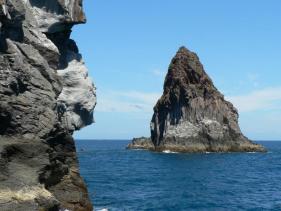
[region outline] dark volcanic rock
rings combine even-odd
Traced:
[[[57,210],[61,209],[76,210],[92,210],[86,187],[79,173],[78,163],[72,133],[77,130],[93,122],[93,110],[96,104],[95,89],[87,74],[87,69],[84,64],[74,41],[70,39],[71,28],[74,24],[86,22],[82,7],[82,0],[37,0],[0,0],[0,148],[0,210]]]
[[[242,134],[238,124],[238,111],[231,103],[225,100],[223,95],[217,90],[212,81],[205,71],[196,54],[181,46],[176,55],[172,60],[167,73],[164,85],[164,92],[154,108],[154,113],[151,123],[151,140],[156,151],[162,151],[166,150],[182,152],[237,152],[258,151],[262,152],[266,150],[262,146],[252,142]],[[136,139],[127,147],[130,148],[152,149],[147,138],[146,140],[142,139]]]
[[[167,150],[187,152],[197,152],[210,151],[214,152],[241,151],[262,151],[266,150],[262,146],[253,143],[242,134],[238,124],[238,113],[236,108],[229,102],[225,100],[223,95],[216,89],[212,81],[207,74],[199,60],[198,56],[184,47],[181,47],[171,62],[164,84],[164,92],[154,108],[154,114],[151,123],[151,138],[156,150]]]
[[[127,149],[143,149],[154,150],[154,146],[151,140],[151,138],[142,137],[140,138],[134,138],[130,144],[128,144]]]

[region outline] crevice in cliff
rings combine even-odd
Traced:
[[[55,13],[59,15],[59,14],[63,14],[65,11],[62,7],[58,2],[57,0],[39,0],[41,1],[35,0],[29,0],[29,1],[31,5],[36,7],[39,8],[44,8],[44,10],[51,13]]]
[[[8,111],[7,113],[7,107],[2,104],[2,106],[0,103],[0,135],[4,135],[7,131],[11,125],[12,116],[11,115]]]
[[[1,5],[0,10],[0,50],[4,52],[7,48],[5,40],[6,39],[8,38],[14,41],[21,42],[23,41],[24,37],[23,29],[23,25],[24,15],[15,10],[10,11],[10,14],[7,8],[13,7],[12,6],[10,2],[5,2],[5,5]],[[5,11],[2,10],[4,9]]]
[[[28,87],[21,79],[17,78],[17,81],[12,81],[10,85],[10,87],[16,95],[22,94],[23,93],[28,90],[27,87]]]
[[[70,30],[59,31],[61,32],[49,33],[45,33],[48,39],[49,39],[55,44],[58,49],[60,54],[59,57],[59,63],[57,64],[57,68],[59,69],[63,69],[67,68],[68,64],[67,57],[68,46],[69,38],[71,33],[71,29],[70,28],[72,27],[70,24],[69,29]],[[78,51],[78,49],[76,45],[76,51]]]

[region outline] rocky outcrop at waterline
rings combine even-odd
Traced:
[[[133,138],[132,142],[129,145],[128,143],[127,149],[143,149],[154,150],[154,146],[151,140],[151,138],[143,137],[139,137],[141,138]]]
[[[65,209],[72,210],[93,210],[84,181],[80,176],[74,141],[72,137],[73,132],[93,122],[93,112],[96,102],[95,88],[89,78],[88,73],[74,41],[70,39],[71,29],[74,24],[85,23],[85,17],[82,8],[82,0],[0,0],[0,157],[0,210],[61,210]]]
[[[160,151],[167,150],[182,152],[231,152],[266,151],[262,146],[252,142],[242,134],[238,124],[238,111],[231,103],[225,100],[223,95],[217,90],[212,81],[205,71],[196,54],[183,47],[181,47],[171,62],[168,72],[165,79],[164,88],[164,92],[162,96],[158,101],[154,108],[154,112],[151,123],[151,140],[154,146],[154,150]],[[139,142],[135,140],[129,147],[131,148]]]

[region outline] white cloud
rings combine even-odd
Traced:
[[[160,98],[161,94],[159,93],[152,93],[142,92],[134,91],[131,91],[127,92],[115,92],[116,95],[127,97],[134,100],[148,104],[155,104],[158,99]]]
[[[102,96],[98,100],[96,111],[105,112],[142,112],[151,113],[153,112],[153,108],[157,101],[160,97],[162,93],[148,92],[143,92],[137,91],[131,90],[133,91],[106,91],[98,94],[98,96]],[[226,99],[233,103],[236,108],[238,108],[239,112],[248,112],[264,110],[281,110],[281,87],[272,87],[254,91],[250,93],[236,96],[226,96]]]
[[[144,112],[152,113],[153,109],[154,106],[161,95],[160,93],[139,92],[139,91],[107,91],[103,93],[99,93],[99,96],[101,96],[98,100],[98,105],[97,103],[96,111],[105,112]]]
[[[261,90],[257,90],[252,92],[248,94],[237,96],[233,96],[225,97],[230,101],[237,107],[240,112],[248,112],[262,110],[268,110],[277,109],[281,110],[280,103],[281,105],[281,87],[273,87],[269,88],[266,88]]]
[[[155,77],[156,76],[164,77],[165,76],[165,72],[159,69],[154,69],[153,71],[152,69],[152,73]]]

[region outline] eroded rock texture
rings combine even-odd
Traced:
[[[155,148],[151,140],[151,138],[143,137],[139,137],[141,138],[133,138],[132,142],[128,144],[127,149],[141,149],[150,150],[154,150]]]
[[[146,149],[160,151],[168,150],[182,152],[237,152],[258,151],[262,152],[267,151],[262,146],[252,142],[242,134],[238,124],[238,111],[231,103],[225,100],[223,95],[217,90],[212,81],[205,71],[196,54],[183,47],[181,47],[171,62],[165,79],[163,95],[158,101],[154,108],[154,114],[151,121],[151,138],[135,138],[127,148],[132,149]]]
[[[73,132],[93,122],[93,112],[96,102],[95,89],[87,74],[87,69],[84,64],[74,41],[70,39],[72,25],[86,22],[82,7],[82,0],[0,0],[0,156],[0,210],[57,210],[61,209],[76,210],[92,210],[86,187],[81,177],[80,177],[74,142],[71,136]]]
[[[168,150],[188,152],[198,152],[211,151],[215,152],[238,151],[264,151],[263,147],[253,143],[242,134],[238,124],[238,113],[236,108],[229,102],[225,100],[223,95],[216,89],[212,81],[205,71],[196,54],[183,47],[181,47],[171,62],[164,84],[164,92],[154,108],[154,114],[151,123],[151,138],[156,150]]]

